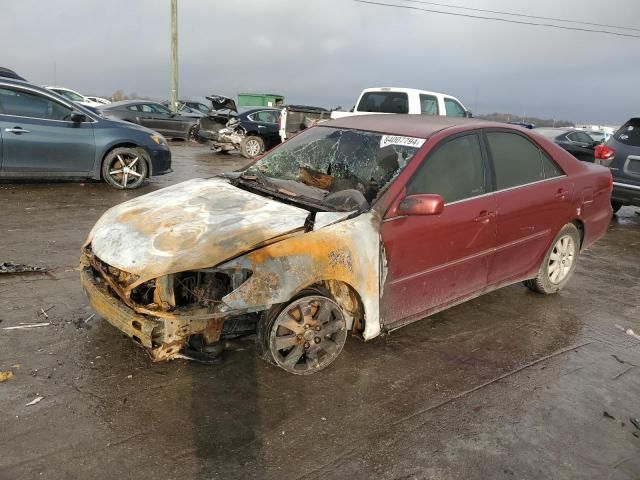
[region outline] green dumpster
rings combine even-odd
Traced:
[[[238,107],[274,107],[280,105],[285,101],[283,95],[273,94],[243,93],[238,93]]]

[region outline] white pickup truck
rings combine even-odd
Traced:
[[[458,117],[472,117],[471,112],[456,98],[447,94],[407,88],[385,87],[378,88],[367,88],[361,94],[353,110],[348,112],[334,111],[330,114],[332,119],[340,118],[353,115],[374,114],[403,114],[434,115]]]

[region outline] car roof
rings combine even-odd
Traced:
[[[424,138],[428,138],[442,130],[455,127],[484,128],[500,128],[520,131],[525,130],[519,127],[497,122],[491,122],[472,118],[403,114],[379,114],[375,115],[354,115],[324,122],[320,126],[361,130],[396,135]]]
[[[111,104],[105,105],[105,108],[110,108],[122,106],[126,106],[138,104],[157,104],[161,105],[161,103],[156,101],[150,100],[137,99],[133,100],[125,100],[109,103]]]
[[[450,94],[439,92],[429,91],[420,89],[401,87],[370,87],[365,89],[364,89],[362,93],[375,92],[390,92],[411,93],[424,94],[429,95],[442,96],[452,98],[458,100],[456,97]]]

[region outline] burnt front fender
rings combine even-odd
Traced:
[[[353,288],[360,298],[364,312],[365,327],[363,334],[365,341],[380,334],[379,302],[380,254],[379,220],[373,211],[348,220],[266,246],[220,266],[223,269],[243,268],[253,270],[253,275],[245,283],[222,299],[231,309],[264,310],[275,304],[287,302],[298,292],[309,286],[322,282],[339,281]]]

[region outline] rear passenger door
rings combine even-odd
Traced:
[[[263,140],[267,149],[269,149],[280,142],[279,127],[279,119],[280,111],[264,110],[262,111],[254,112],[247,117],[253,124],[255,130]]]
[[[565,175],[557,164],[536,144],[522,133],[512,131],[489,130],[484,133],[492,166],[496,191],[497,215],[497,236],[496,249],[492,258],[488,281],[489,285],[511,282],[531,277],[536,272],[551,241],[570,216],[571,205],[569,201],[572,192]]]

